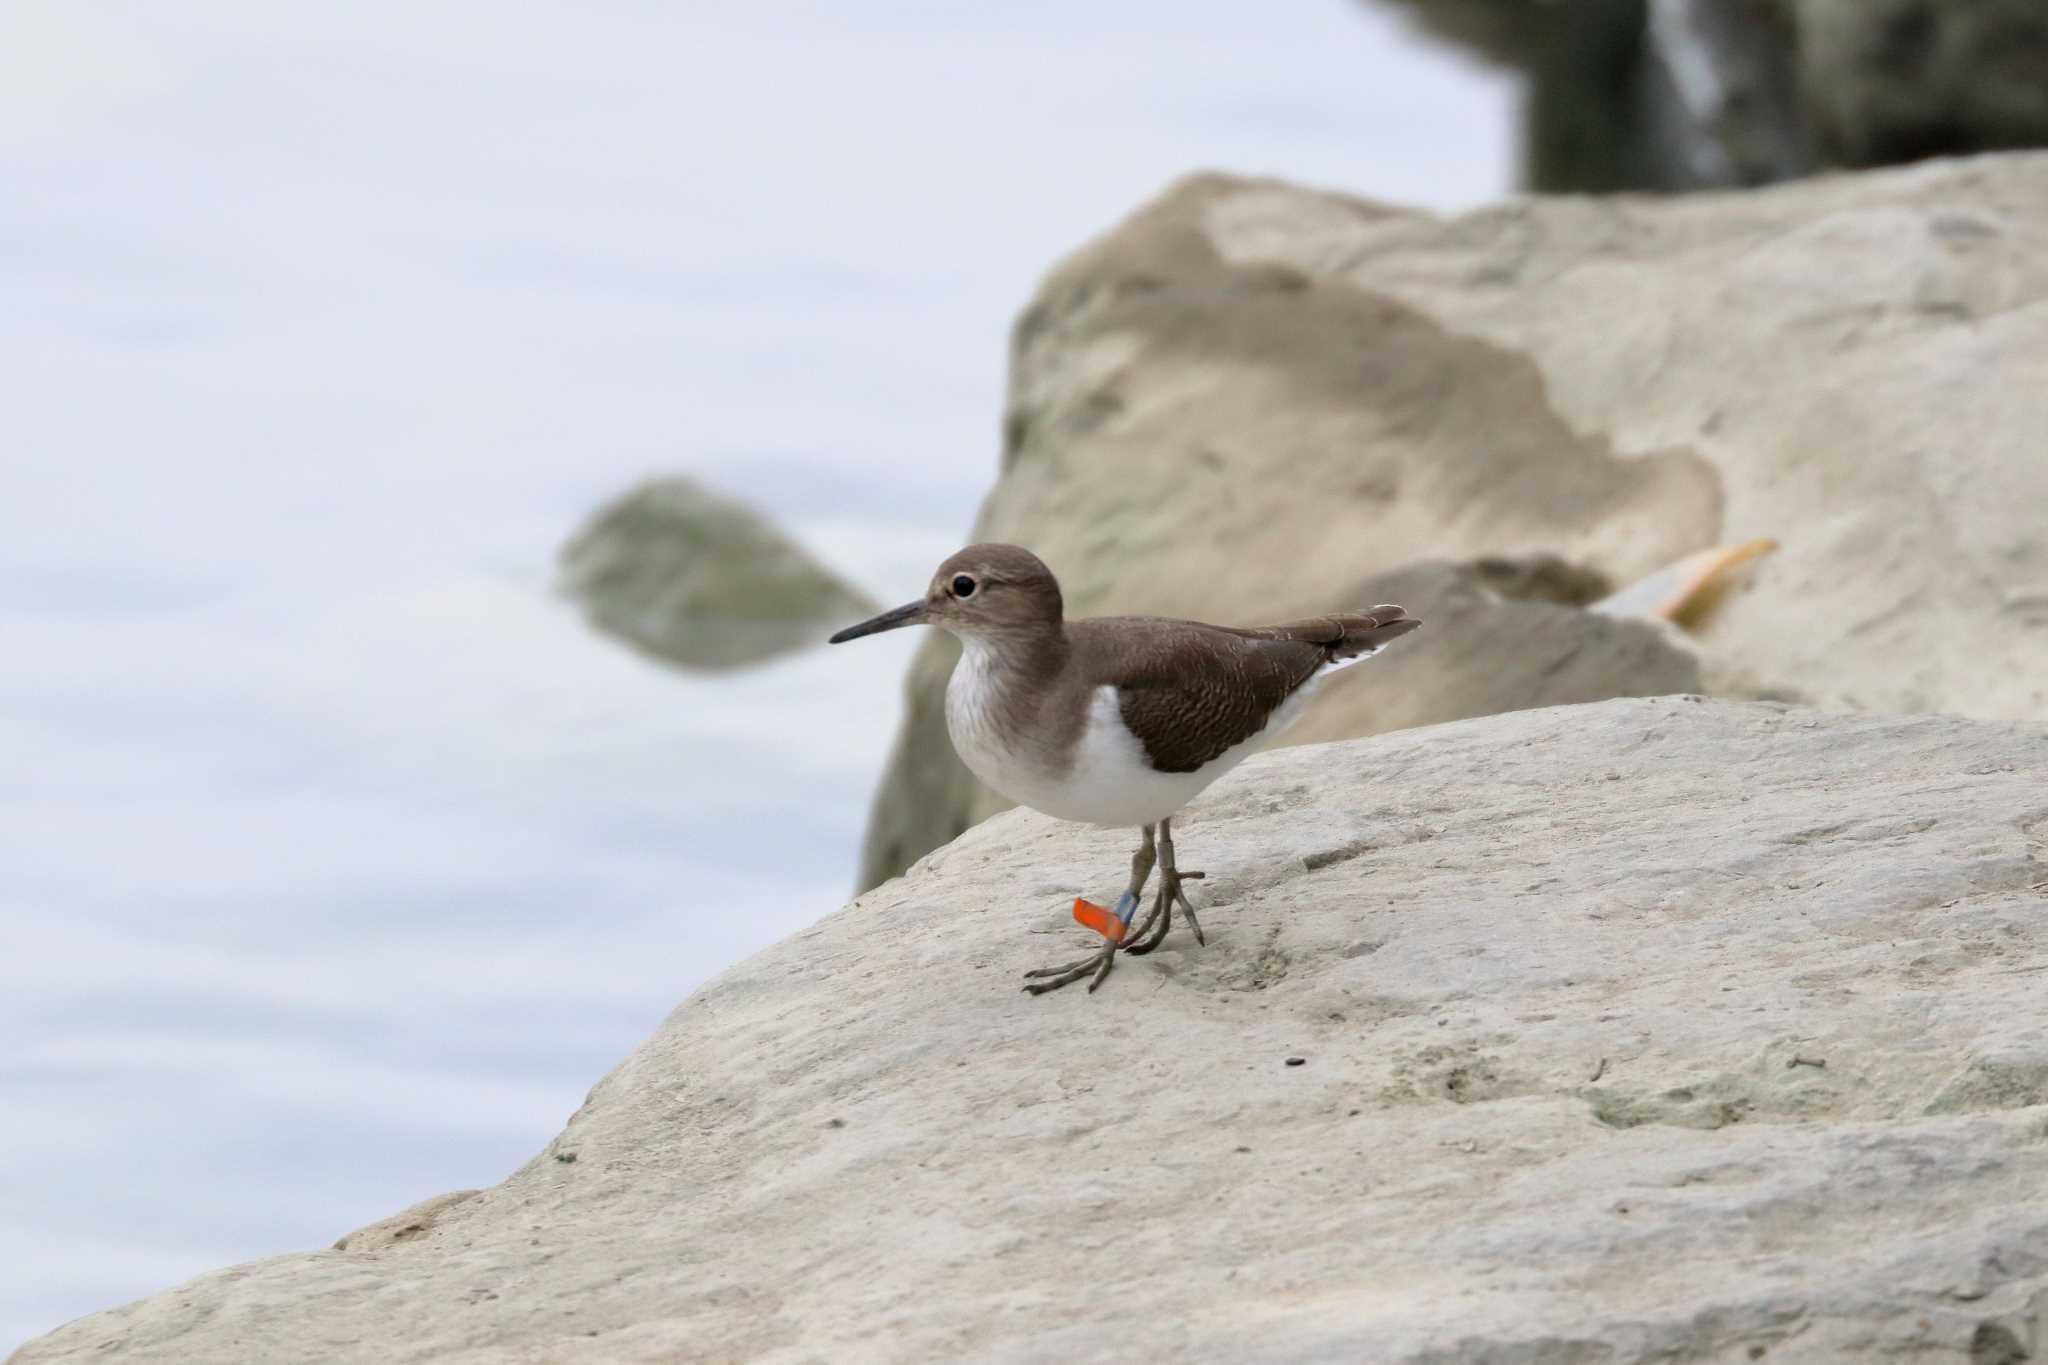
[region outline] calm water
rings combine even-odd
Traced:
[[[1339,0],[1266,11],[1239,3],[1046,4],[988,14],[932,4],[376,4],[315,11],[240,0],[116,11],[66,0],[15,0],[0,21],[0,367],[8,377],[0,468],[0,1069],[0,1350],[62,1321],[233,1261],[316,1246],[431,1193],[494,1182],[548,1139],[590,1086],[699,981],[841,903],[912,639],[895,636],[711,681],[659,669],[590,635],[549,591],[552,552],[588,509],[642,474],[685,469],[755,501],[885,602],[906,598],[959,539],[993,471],[1007,322],[1048,263],[1186,169],[1220,165],[1449,207],[1484,199],[1507,180],[1510,92]]]

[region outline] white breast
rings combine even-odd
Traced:
[[[1045,760],[1037,746],[1009,744],[993,718],[992,652],[968,639],[947,690],[946,711],[949,733],[962,761],[981,781],[1010,799],[1061,819],[1107,826],[1143,826],[1176,813],[1208,785],[1278,737],[1297,718],[1312,693],[1333,668],[1326,668],[1287,700],[1263,730],[1191,773],[1164,773],[1153,769],[1140,742],[1123,723],[1116,687],[1102,685],[1090,695],[1087,721],[1064,772]]]
[[[1014,800],[1023,800],[1014,789],[1024,782],[1024,769],[1031,766],[1029,753],[1014,750],[1005,740],[994,720],[996,697],[992,673],[994,653],[975,639],[962,640],[962,653],[947,685],[946,714],[949,736],[962,761],[981,781]]]

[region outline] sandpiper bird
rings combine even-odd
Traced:
[[[1181,884],[1205,874],[1177,869],[1170,819],[1203,789],[1287,728],[1327,675],[1367,657],[1421,624],[1396,605],[1251,629],[1141,616],[1065,621],[1060,586],[1047,566],[1025,548],[977,543],[941,564],[923,598],[836,633],[832,644],[913,624],[939,625],[959,638],[964,650],[947,686],[946,715],[951,741],[969,769],[1003,796],[1058,818],[1107,826],[1137,826],[1143,835],[1102,949],[1078,961],[1027,973],[1026,989],[1036,995],[1089,976],[1092,992],[1108,974],[1117,952],[1148,954],[1164,939],[1178,904],[1199,944],[1206,941]],[[1156,862],[1162,877],[1151,910],[1136,932],[1125,932]]]

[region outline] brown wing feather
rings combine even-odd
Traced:
[[[1252,638],[1300,640],[1323,645],[1327,651],[1326,661],[1338,661],[1374,652],[1385,644],[1419,627],[1420,620],[1410,617],[1399,605],[1381,604],[1365,612],[1337,614],[1266,627],[1244,628],[1215,627]]]
[[[1070,639],[1088,654],[1086,677],[1118,687],[1121,717],[1161,772],[1192,772],[1261,731],[1274,710],[1326,664],[1366,653],[1420,625],[1397,607],[1384,606],[1368,612],[1328,616],[1267,627],[1234,628],[1155,618],[1110,618],[1069,623]]]

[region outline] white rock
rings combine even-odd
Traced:
[[[1019,973],[1083,948],[1064,898],[1121,884],[1128,840],[1018,811],[990,820],[909,873],[702,989],[595,1091],[556,1141],[500,1187],[423,1206],[325,1250],[242,1266],[71,1325],[23,1349],[16,1363],[120,1362],[1302,1361],[2016,1360],[2048,1343],[2048,735],[1948,717],[1853,716],[1670,697],[1524,712],[1256,758],[1192,807],[1177,831],[1211,938],[1120,965],[1099,993],[1024,997]]]

